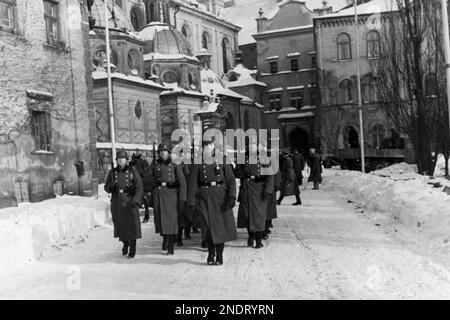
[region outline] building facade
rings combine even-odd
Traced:
[[[96,174],[95,143],[94,109],[92,102],[92,84],[90,60],[89,32],[87,10],[77,0],[57,1],[46,1],[1,0],[0,5],[0,183],[0,207],[11,206],[23,201],[40,201],[54,196],[54,186],[57,181],[62,181],[66,192],[82,195],[89,195],[97,188],[95,181]]]
[[[318,133],[320,139],[322,152],[327,156],[335,158],[358,156],[361,136],[358,103],[356,49],[354,8],[350,7],[339,12],[317,17],[314,21],[314,32],[315,36],[318,66],[320,70],[320,82],[321,104],[317,113]],[[363,120],[364,140],[367,157],[397,158],[412,162],[414,158],[410,144],[406,136],[399,134],[407,142],[402,144],[401,150],[390,150],[389,141],[392,129],[398,131],[379,102],[377,95],[377,82],[373,67],[381,57],[381,45],[383,34],[382,28],[385,22],[383,18],[377,20],[379,24],[372,24],[373,20],[368,19],[373,15],[373,8],[370,3],[362,3],[358,6],[359,16],[358,41],[359,45],[361,88],[361,96]],[[383,15],[391,12],[392,8],[385,7],[382,11]]]

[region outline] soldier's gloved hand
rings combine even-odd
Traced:
[[[140,205],[139,201],[132,199],[130,202],[132,208],[137,208],[135,207],[139,208],[140,206]]]
[[[228,202],[227,200],[228,206],[228,208],[233,209],[235,208],[236,204],[236,198],[232,197],[228,197]]]
[[[119,188],[117,184],[113,184],[110,188],[110,193],[115,194],[119,192]]]

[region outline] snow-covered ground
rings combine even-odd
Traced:
[[[90,230],[96,227],[103,226],[110,222],[109,201],[105,193],[100,193],[99,198],[87,198],[64,196],[38,203],[30,203],[22,204],[16,208],[9,208],[0,210],[0,269],[4,273],[15,271],[25,266],[30,265],[64,247],[72,246],[86,239]]]

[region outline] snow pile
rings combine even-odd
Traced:
[[[4,209],[0,210],[0,269],[4,272],[9,272],[34,262],[38,259],[42,258],[46,251],[51,249],[69,245],[86,237],[88,232],[94,227],[101,226],[110,222],[109,203],[107,196],[102,193],[98,199],[65,196],[39,203],[33,203],[22,204],[18,207]]]
[[[450,196],[443,191],[445,185],[450,186],[450,182],[443,179],[433,179],[414,173],[414,169],[405,164],[401,164],[369,174],[364,175],[360,172],[346,171],[326,170],[324,174],[324,188],[333,190],[343,194],[349,199],[362,205],[369,210],[388,214],[391,219],[409,228],[424,232],[428,236],[448,239],[450,232]],[[430,183],[439,182],[442,186],[435,189]]]

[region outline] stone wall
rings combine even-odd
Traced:
[[[89,45],[86,9],[75,0],[60,1],[59,15],[60,23],[58,42],[55,46],[47,45],[43,1],[17,0],[16,30],[13,34],[1,30],[0,45],[0,114],[0,207],[15,205],[14,183],[19,180],[28,181],[30,201],[39,201],[53,196],[53,184],[58,179],[63,179],[67,192],[83,194],[92,190],[91,180],[96,176],[96,169],[91,157],[92,148],[95,141],[92,118],[93,110],[89,81],[91,72],[88,57]],[[31,113],[36,104],[45,108],[49,115],[50,149],[40,153],[32,134]],[[84,163],[85,174],[79,180],[75,165],[76,160]]]

